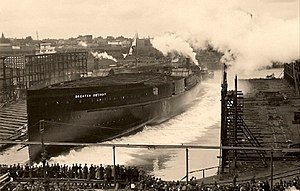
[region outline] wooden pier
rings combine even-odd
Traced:
[[[222,104],[221,129],[221,146],[244,147],[250,147],[291,148],[291,146],[300,143],[300,135],[299,124],[297,124],[297,114],[300,110],[300,97],[297,91],[295,80],[288,79],[267,78],[240,80],[235,79],[235,90],[228,90],[227,79],[227,73],[225,67],[223,78],[221,97]],[[277,152],[271,157],[269,152],[258,151],[230,150],[222,150],[220,158],[220,174],[228,174],[232,177],[237,173],[251,169],[259,168],[264,169],[264,167],[270,166],[270,162],[271,158],[278,161],[292,161],[297,160],[297,154],[293,153],[283,153]],[[245,92],[238,90],[240,86]]]

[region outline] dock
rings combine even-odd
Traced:
[[[229,179],[237,175],[242,176],[257,175],[276,170],[279,174],[285,169],[296,167],[300,165],[299,161],[300,157],[299,148],[300,142],[300,94],[299,96],[300,60],[294,63],[285,65],[285,75],[283,79],[272,76],[267,76],[266,78],[246,79],[238,80],[237,75],[235,78],[234,90],[228,90],[226,66],[224,71],[221,98],[222,105],[221,118],[221,145],[232,147],[252,147],[261,148],[266,147],[271,149],[270,151],[254,150],[248,151],[242,150],[227,150],[221,149],[219,178]],[[298,149],[298,151],[276,152],[275,149]],[[293,70],[288,69],[293,68]]]

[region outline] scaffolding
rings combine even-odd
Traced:
[[[224,66],[223,81],[222,85],[221,96],[221,146],[238,147],[245,147],[250,146],[258,148],[262,146],[253,134],[243,119],[243,95],[242,91],[238,91],[237,84],[237,76],[235,76],[235,90],[228,90],[227,75],[227,69],[225,64]],[[237,173],[235,171],[238,163],[247,160],[255,160],[260,159],[261,163],[266,167],[265,151],[259,150],[252,151],[236,150],[227,150],[221,149],[220,152],[221,155],[220,160],[220,167],[221,165],[220,173],[229,173],[230,175],[234,175]]]
[[[26,89],[33,87],[44,87],[53,84],[66,81],[75,80],[87,76],[87,52],[69,52],[67,53],[44,54],[42,55],[29,55],[7,56],[1,57],[0,62],[0,102],[6,102],[12,100],[16,100],[21,99],[26,97]]]
[[[284,79],[291,85],[295,88],[297,94],[300,95],[300,60],[297,60],[291,63],[285,64],[284,65]]]

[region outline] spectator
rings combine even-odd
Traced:
[[[23,165],[18,164],[9,166],[5,165],[0,165],[0,172],[3,174],[9,172],[11,177],[15,180],[22,181],[20,182],[14,181],[8,186],[6,190],[19,190],[34,191],[43,190],[45,186],[49,184],[49,190],[52,191],[84,190],[107,189],[111,188],[112,178],[112,168],[108,165],[105,169],[100,163],[100,166],[90,165],[89,169],[86,163],[82,169],[80,164],[74,164],[71,166],[65,165],[61,166],[58,164],[46,164],[44,169],[41,165],[37,166]],[[216,182],[212,185],[199,184],[194,176],[191,178],[189,184],[177,181],[164,181],[159,178],[156,178],[146,174],[143,170],[136,167],[127,167],[116,165],[115,171],[115,175],[118,180],[118,188],[125,188],[126,184],[130,190],[130,185],[134,185],[134,190],[153,190],[171,191],[186,190],[195,191],[199,190],[203,191],[210,190],[223,191],[236,190],[243,191],[262,190],[266,191],[270,190],[270,186],[268,180],[256,180],[255,176],[248,182],[242,183],[238,183],[236,175],[233,179],[233,183],[220,185]],[[296,176],[290,179],[280,180],[273,186],[273,191],[279,191],[291,189],[300,189],[300,183],[299,176]],[[75,172],[74,180],[64,181],[59,180],[61,179],[51,179],[54,178],[71,178],[74,174]],[[47,176],[48,183],[43,182],[43,174],[44,170]],[[87,181],[82,182],[82,180],[75,180],[76,179],[81,177],[81,172],[82,170],[82,177],[86,177]],[[29,181],[27,178],[36,178]],[[90,179],[86,176],[90,173]],[[101,177],[103,180],[100,181]]]
[[[101,163],[99,169],[100,176],[100,180],[103,180],[104,178],[104,168]]]
[[[88,168],[86,162],[85,165],[83,168],[83,178],[86,179],[87,179],[88,172]]]
[[[106,174],[107,178],[106,176],[108,182],[110,182],[112,177],[112,170],[110,165],[108,165],[105,170]]]
[[[98,165],[95,170],[96,171],[95,175],[95,179],[101,180],[100,179],[100,169]]]

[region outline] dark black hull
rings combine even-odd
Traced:
[[[195,86],[190,89],[179,94],[175,95],[169,97],[147,102],[122,106],[99,109],[76,111],[66,112],[60,113],[63,123],[57,122],[44,122],[44,129],[43,138],[45,142],[76,142],[80,143],[85,142],[100,142],[124,135],[129,134],[142,129],[147,124],[151,124],[160,123],[182,112],[188,108],[190,103],[196,98],[201,88],[199,81]],[[42,147],[39,145],[31,145],[29,148],[30,161],[36,161],[40,160]],[[67,150],[70,148],[59,146],[46,146],[46,148],[48,155],[53,156],[60,154],[63,150]],[[29,129],[29,141],[41,141],[41,134],[38,127]]]

